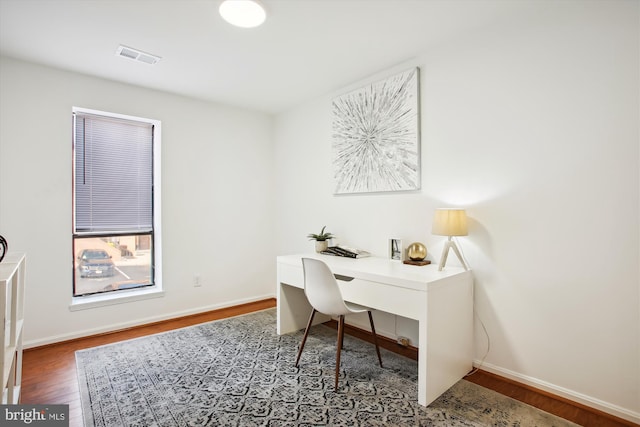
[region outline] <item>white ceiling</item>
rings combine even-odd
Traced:
[[[114,80],[217,102],[275,113],[283,111],[311,98],[332,92],[406,61],[436,44],[458,35],[525,16],[535,8],[536,0],[263,0],[268,12],[266,24],[254,29],[235,28],[223,22],[216,11],[221,0],[0,0],[0,54]],[[160,56],[163,60],[153,66],[117,57],[114,51],[121,44]]]

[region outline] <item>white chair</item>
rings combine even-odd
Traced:
[[[366,312],[368,313],[373,337],[379,362],[382,368],[382,362],[373,320],[370,308],[344,301],[336,280],[329,267],[322,261],[310,258],[302,258],[304,277],[304,288],[307,299],[313,308],[300,346],[295,365],[297,367],[316,312],[320,312],[332,316],[339,317],[338,328],[335,381],[335,388],[337,392],[340,366],[340,358],[344,334],[344,323],[345,315]]]

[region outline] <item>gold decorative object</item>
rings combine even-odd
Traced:
[[[421,261],[425,259],[427,255],[427,250],[424,244],[418,242],[414,242],[408,246],[407,250],[407,254],[410,260],[415,261]]]

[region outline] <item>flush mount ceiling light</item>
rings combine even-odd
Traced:
[[[160,61],[161,57],[152,54],[146,53],[137,49],[131,48],[126,46],[120,45],[115,52],[117,56],[145,63],[151,65],[153,65]]]
[[[266,20],[266,12],[261,3],[257,0],[224,0],[220,5],[219,12],[223,19],[232,25],[244,28],[252,28],[260,25]]]

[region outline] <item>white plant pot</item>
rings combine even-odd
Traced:
[[[325,251],[328,247],[329,242],[326,240],[324,241],[316,241],[315,244],[315,251],[318,253]]]

